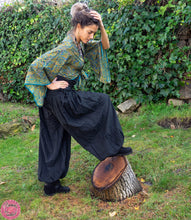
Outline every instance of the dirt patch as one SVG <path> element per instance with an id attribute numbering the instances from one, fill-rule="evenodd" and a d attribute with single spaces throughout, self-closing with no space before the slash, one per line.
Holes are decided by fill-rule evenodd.
<path id="1" fill-rule="evenodd" d="M 63 194 L 58 194 L 52 197 L 47 197 L 43 196 L 42 199 L 44 206 L 45 207 L 49 207 L 48 211 L 50 215 L 55 217 L 58 219 L 63 219 L 63 213 L 64 211 L 64 216 L 66 220 L 71 219 L 74 217 L 78 216 L 87 215 L 92 211 L 93 212 L 97 212 L 97 215 L 100 216 L 100 219 L 105 219 L 106 215 L 107 216 L 109 220 L 111 216 L 126 216 L 128 211 L 128 210 L 135 211 L 139 210 L 143 204 L 149 197 L 148 191 L 149 187 L 150 186 L 144 185 L 146 184 L 141 183 L 143 190 L 139 193 L 131 197 L 119 202 L 106 202 L 92 197 L 92 200 L 89 200 L 89 202 L 85 201 L 84 198 L 82 191 L 77 191 L 75 186 L 71 186 L 71 192 L 73 191 L 75 192 L 77 196 L 73 195 L 71 194 L 73 193 Z"/>
<path id="2" fill-rule="evenodd" d="M 158 123 L 158 125 L 164 128 L 177 129 L 186 129 L 191 128 L 191 118 L 189 117 L 183 118 L 179 118 L 176 117 L 172 118 L 166 118 L 162 120 L 161 119 Z"/>
<path id="3" fill-rule="evenodd" d="M 124 200 L 117 202 L 107 202 L 100 200 L 99 201 L 98 206 L 98 210 L 96 211 L 100 212 L 107 209 L 109 210 L 113 210 L 120 209 L 120 211 L 122 211 L 124 210 L 126 214 L 126 210 L 129 209 L 133 209 L 138 210 L 140 207 L 146 200 L 149 196 L 148 191 L 149 186 L 146 185 L 142 183 L 141 184 L 143 190 L 139 193 L 129 198 L 127 198 Z M 93 196 L 92 198 L 94 198 Z"/>

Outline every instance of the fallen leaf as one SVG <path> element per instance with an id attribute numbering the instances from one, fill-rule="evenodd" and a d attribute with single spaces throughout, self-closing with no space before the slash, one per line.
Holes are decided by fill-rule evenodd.
<path id="1" fill-rule="evenodd" d="M 139 206 L 133 208 L 136 210 L 139 210 Z"/>
<path id="2" fill-rule="evenodd" d="M 6 182 L 0 182 L 0 185 L 6 184 Z"/>
<path id="3" fill-rule="evenodd" d="M 31 131 L 34 131 L 35 127 L 35 126 L 34 124 L 31 128 Z"/>
<path id="4" fill-rule="evenodd" d="M 145 130 L 145 128 L 140 128 L 140 130 Z"/>
<path id="5" fill-rule="evenodd" d="M 145 182 L 145 181 L 142 177 L 140 181 L 143 183 Z"/>
<path id="6" fill-rule="evenodd" d="M 141 192 L 144 196 L 148 196 L 148 194 L 143 188 L 143 191 Z"/>
<path id="7" fill-rule="evenodd" d="M 109 215 L 111 217 L 113 217 L 117 215 L 117 212 L 115 210 L 114 212 L 110 212 Z"/>

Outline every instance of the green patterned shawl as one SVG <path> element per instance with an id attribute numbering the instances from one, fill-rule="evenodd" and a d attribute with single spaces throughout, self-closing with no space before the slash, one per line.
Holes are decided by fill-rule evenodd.
<path id="1" fill-rule="evenodd" d="M 80 86 L 84 81 L 80 79 L 86 79 L 87 77 L 83 70 L 84 63 L 84 59 L 80 56 L 77 48 L 74 42 L 71 34 L 69 34 L 59 46 L 49 51 L 38 58 L 31 64 L 27 73 L 25 81 L 25 87 L 33 94 L 35 102 L 39 107 L 43 106 L 43 101 L 46 94 L 46 85 L 49 85 L 54 79 L 58 75 L 59 75 L 71 80 L 79 76 L 80 80 Z M 102 45 L 100 41 L 91 41 L 86 44 L 82 44 L 83 48 L 85 57 L 90 61 L 91 66 L 98 76 L 101 82 L 110 82 L 110 74 L 108 65 L 107 54 L 105 50 L 103 50 Z"/>

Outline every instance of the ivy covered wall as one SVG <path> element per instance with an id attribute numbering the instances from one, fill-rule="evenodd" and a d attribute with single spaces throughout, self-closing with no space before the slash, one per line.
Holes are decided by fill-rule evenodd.
<path id="1" fill-rule="evenodd" d="M 189 41 L 191 17 L 191 0 L 181 1 L 160 1 L 148 2 L 120 0 L 107 1 L 97 0 L 98 1 L 91 0 L 90 6 L 101 13 L 110 41 L 110 48 L 108 51 L 108 56 L 112 80 L 111 84 L 104 85 L 97 80 L 87 64 L 85 70 L 90 75 L 86 89 L 92 91 L 109 93 L 114 104 L 118 104 L 128 98 L 132 97 L 141 102 L 163 100 L 170 97 L 179 97 L 179 87 L 184 81 L 183 75 L 187 72 L 187 75 L 191 74 L 191 48 Z M 43 53 L 56 46 L 60 43 L 70 28 L 70 9 L 73 2 L 66 3 L 59 7 L 52 5 L 36 3 L 29 1 L 25 1 L 25 4 L 12 7 L 7 7 L 0 12 L 0 91 L 8 100 L 13 101 L 32 102 L 32 97 L 24 87 L 24 80 L 29 66 L 31 62 Z M 184 45 L 180 47 L 180 30 L 187 30 L 188 39 Z M 99 33 L 94 37 L 99 38 Z"/>

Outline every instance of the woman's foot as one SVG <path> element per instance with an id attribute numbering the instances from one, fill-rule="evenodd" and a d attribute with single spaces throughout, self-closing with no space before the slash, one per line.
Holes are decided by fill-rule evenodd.
<path id="1" fill-rule="evenodd" d="M 59 180 L 56 181 L 51 183 L 46 184 L 44 187 L 44 191 L 46 195 L 51 196 L 57 193 L 68 193 L 70 190 L 70 188 L 66 186 L 62 186 Z"/>
<path id="2" fill-rule="evenodd" d="M 132 153 L 133 152 L 131 147 L 121 147 L 121 148 L 117 154 L 118 155 L 128 155 Z"/>

